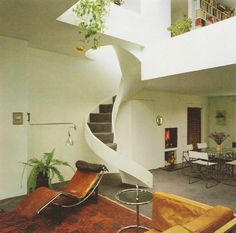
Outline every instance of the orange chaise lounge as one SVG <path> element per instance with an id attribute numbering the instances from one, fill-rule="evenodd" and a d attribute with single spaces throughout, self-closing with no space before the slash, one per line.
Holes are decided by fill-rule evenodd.
<path id="1" fill-rule="evenodd" d="M 152 229 L 144 233 L 157 233 L 161 232 L 166 233 L 228 233 L 236 233 L 236 217 L 233 211 L 229 208 L 222 206 L 218 205 L 214 207 L 172 194 L 165 193 L 159 192 L 154 192 L 153 197 L 152 222 L 155 229 Z"/>
<path id="2" fill-rule="evenodd" d="M 74 175 L 62 191 L 56 191 L 46 187 L 40 187 L 31 193 L 24 199 L 20 202 L 17 208 L 18 214 L 29 218 L 33 217 L 38 214 L 48 206 L 51 205 L 63 207 L 68 208 L 80 205 L 88 199 L 94 192 L 97 199 L 98 191 L 98 186 L 105 172 L 108 171 L 105 165 L 99 164 L 94 164 L 79 160 L 76 164 L 77 169 Z"/>

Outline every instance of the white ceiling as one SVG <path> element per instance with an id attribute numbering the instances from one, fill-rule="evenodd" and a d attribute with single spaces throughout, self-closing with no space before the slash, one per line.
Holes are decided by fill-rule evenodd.
<path id="1" fill-rule="evenodd" d="M 76 27 L 56 21 L 56 18 L 78 1 L 76 0 L 0 0 L 0 35 L 10 37 L 16 38 L 28 41 L 29 46 L 37 48 L 65 54 L 78 56 L 80 54 L 76 51 L 76 47 L 80 44 L 79 40 L 78 31 Z M 187 94 L 206 95 L 236 95 L 236 68 L 235 64 L 230 66 L 196 72 L 181 74 L 149 81 L 148 89 L 176 92 Z M 228 4 L 230 1 L 236 5 L 236 0 L 225 0 Z M 185 1 L 179 0 L 173 0 L 180 4 Z"/>
<path id="2" fill-rule="evenodd" d="M 29 42 L 29 46 L 72 55 L 77 55 L 76 48 L 78 45 L 78 32 L 77 28 L 57 21 L 55 19 L 78 1 L 76 0 L 0 0 L 0 35 L 25 40 Z"/>
<path id="3" fill-rule="evenodd" d="M 150 80 L 147 85 L 147 89 L 152 90 L 166 91 L 179 93 L 183 94 L 187 94 L 205 96 L 220 96 L 225 95 L 223 96 L 230 95 L 228 96 L 236 95 L 236 65 L 234 64 L 232 65 L 204 70 L 194 72 L 186 73 Z"/>

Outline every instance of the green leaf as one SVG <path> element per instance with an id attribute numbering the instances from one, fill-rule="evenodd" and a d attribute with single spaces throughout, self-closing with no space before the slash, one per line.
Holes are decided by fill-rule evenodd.
<path id="1" fill-rule="evenodd" d="M 56 167 L 50 167 L 51 171 L 55 174 L 60 182 L 64 182 L 64 178 L 60 172 Z"/>
<path id="2" fill-rule="evenodd" d="M 90 40 L 93 44 L 92 43 L 92 48 L 96 48 L 99 46 L 100 40 L 101 39 L 96 39 L 94 40 L 93 36 L 97 38 L 97 34 L 102 33 L 105 27 L 105 23 L 104 18 L 109 12 L 109 7 L 111 2 L 114 2 L 111 0 L 80 0 L 80 2 L 74 7 L 73 11 L 78 18 L 79 18 L 79 22 L 80 22 L 78 26 L 81 31 L 81 29 L 85 30 L 84 37 L 84 38 L 89 44 Z"/>
<path id="3" fill-rule="evenodd" d="M 182 34 L 191 30 L 192 24 L 192 20 L 189 18 L 185 18 L 181 20 L 178 20 L 174 23 L 170 25 L 167 29 L 171 32 L 172 36 L 176 36 Z"/>
<path id="4" fill-rule="evenodd" d="M 29 159 L 27 162 L 20 162 L 24 165 L 22 174 L 21 179 L 21 186 L 26 167 L 28 166 L 32 168 L 29 175 L 27 182 L 28 192 L 32 191 L 36 188 L 37 178 L 39 174 L 40 173 L 41 173 L 49 178 L 49 187 L 51 187 L 52 180 L 55 175 L 56 175 L 60 182 L 64 182 L 64 178 L 56 166 L 67 166 L 71 168 L 74 172 L 74 169 L 67 162 L 56 159 L 53 158 L 55 149 L 52 150 L 52 151 L 48 153 L 44 153 L 43 157 L 41 160 L 34 158 Z"/>

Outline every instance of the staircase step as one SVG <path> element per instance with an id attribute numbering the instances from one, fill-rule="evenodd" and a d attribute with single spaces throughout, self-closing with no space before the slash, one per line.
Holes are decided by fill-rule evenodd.
<path id="1" fill-rule="evenodd" d="M 111 113 L 113 108 L 113 104 L 101 104 L 100 103 L 99 108 L 100 113 Z"/>
<path id="2" fill-rule="evenodd" d="M 116 151 L 117 149 L 117 144 L 115 143 L 106 143 L 107 146 Z"/>
<path id="3" fill-rule="evenodd" d="M 112 124 L 110 123 L 106 123 L 100 122 L 96 123 L 92 122 L 94 123 L 88 123 L 89 128 L 90 128 L 93 133 L 100 132 L 112 132 Z"/>
<path id="4" fill-rule="evenodd" d="M 94 133 L 95 136 L 104 143 L 113 143 L 113 139 L 114 137 L 113 133 Z"/>
<path id="5" fill-rule="evenodd" d="M 110 113 L 90 113 L 90 122 L 111 122 L 112 120 L 112 114 Z"/>

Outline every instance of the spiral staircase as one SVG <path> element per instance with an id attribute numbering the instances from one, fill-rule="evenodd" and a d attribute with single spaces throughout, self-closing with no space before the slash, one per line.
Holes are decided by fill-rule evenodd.
<path id="1" fill-rule="evenodd" d="M 117 46 L 114 46 L 117 55 L 122 73 L 122 77 L 117 95 L 116 97 L 112 97 L 94 108 L 95 110 L 88 115 L 85 127 L 85 137 L 88 144 L 95 154 L 97 155 L 108 164 L 118 169 L 123 183 L 124 183 L 146 187 L 152 187 L 153 183 L 153 176 L 147 169 L 137 162 L 133 160 L 126 155 L 121 153 L 116 149 L 120 146 L 114 142 L 116 131 L 116 121 L 119 110 L 119 108 L 123 101 L 127 100 L 145 86 L 145 82 L 141 81 L 141 64 L 138 58 L 132 53 L 127 50 Z M 134 68 L 132 69 L 126 68 L 130 66 Z"/>
<path id="2" fill-rule="evenodd" d="M 112 149 L 116 151 L 117 147 L 117 145 L 114 141 L 114 134 L 112 131 L 112 111 L 115 98 L 114 96 L 112 99 L 112 103 L 102 104 L 99 105 L 99 112 L 94 113 L 90 113 L 88 126 L 95 137 L 96 137 L 101 141 L 107 146 Z"/>
<path id="3" fill-rule="evenodd" d="M 141 56 L 143 55 L 144 41 L 145 41 L 144 36 L 147 28 L 145 22 L 147 23 L 145 17 L 134 11 L 118 6 L 115 4 L 110 4 L 110 13 L 106 20 L 106 28 L 103 33 L 100 34 L 103 45 L 113 45 L 115 49 L 120 66 L 122 76 L 118 92 L 116 94 L 116 99 L 110 98 L 110 101 L 105 101 L 94 107 L 95 110 L 90 112 L 86 119 L 85 130 L 85 138 L 92 151 L 109 165 L 119 171 L 123 183 L 152 187 L 153 183 L 153 176 L 144 166 L 134 159 L 132 159 L 124 152 L 119 152 L 119 145 L 113 142 L 116 137 L 116 121 L 119 111 L 120 105 L 131 97 L 144 87 L 144 82 L 140 80 L 143 75 L 141 69 Z M 80 23 L 73 11 L 74 6 L 73 6 L 56 19 L 59 21 L 76 26 Z M 144 1 L 138 3 L 139 7 L 143 7 L 152 9 L 156 2 L 151 3 Z"/>

